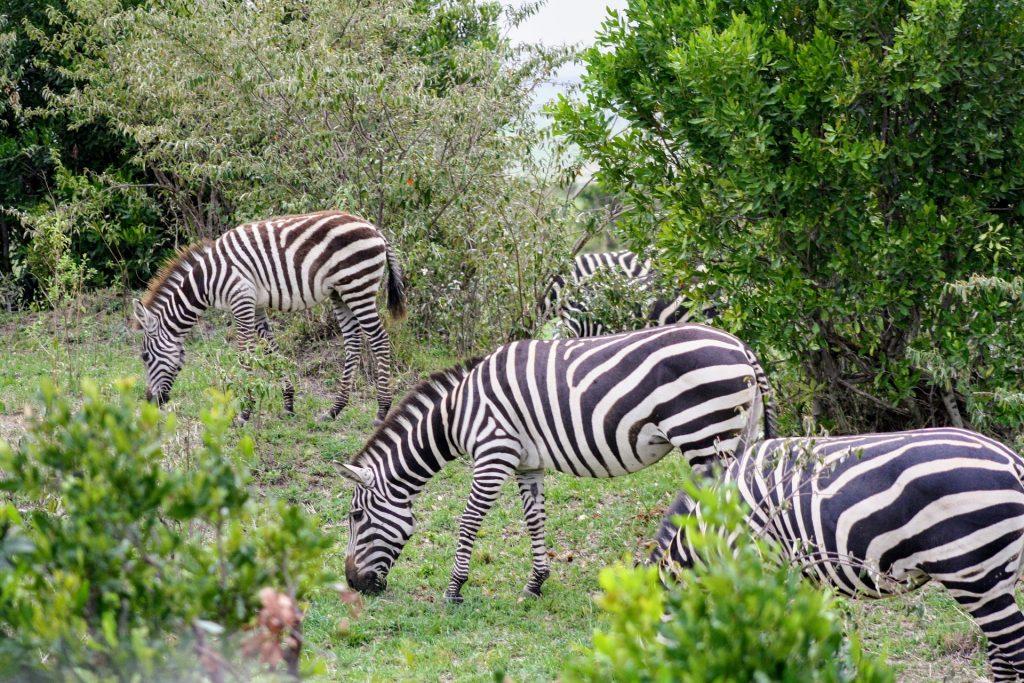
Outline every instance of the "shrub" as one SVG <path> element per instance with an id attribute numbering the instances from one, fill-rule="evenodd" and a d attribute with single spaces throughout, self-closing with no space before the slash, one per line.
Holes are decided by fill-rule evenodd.
<path id="1" fill-rule="evenodd" d="M 753 538 L 743 521 L 744 513 L 736 487 L 715 490 L 688 487 L 700 504 L 705 524 L 699 527 L 692 518 L 678 518 L 703 561 L 692 569 L 682 571 L 679 586 L 665 592 L 654 567 L 609 567 L 599 577 L 603 594 L 598 600 L 607 617 L 607 628 L 595 632 L 592 646 L 566 670 L 566 681 L 890 681 L 892 676 L 885 666 L 863 655 L 856 642 L 845 639 L 842 619 L 832 598 L 803 580 L 798 572 L 783 563 L 764 560 L 777 552 L 763 540 Z"/>
<path id="2" fill-rule="evenodd" d="M 220 396 L 203 415 L 202 447 L 184 454 L 182 462 L 169 463 L 161 442 L 173 430 L 173 415 L 162 416 L 157 407 L 130 398 L 136 393 L 130 383 L 121 383 L 114 401 L 103 400 L 95 386 L 85 382 L 83 406 L 76 410 L 52 385 L 42 385 L 42 412 L 17 449 L 0 443 L 0 489 L 9 493 L 0 506 L 0 657 L 0 671 L 20 677 L 84 676 L 95 680 L 145 678 L 174 671 L 215 675 L 234 654 L 239 630 L 255 622 L 258 604 L 279 603 L 278 593 L 301 603 L 321 580 L 322 556 L 331 544 L 314 522 L 297 507 L 280 503 L 257 504 L 251 499 L 247 478 L 231 460 L 249 455 L 253 443 L 244 437 L 233 450 L 224 445 L 231 416 Z M 302 633 L 295 629 L 287 651 L 296 660 Z"/>
<path id="3" fill-rule="evenodd" d="M 625 195 L 620 226 L 635 250 L 658 246 L 660 271 L 687 279 L 700 262 L 723 295 L 722 322 L 763 352 L 778 350 L 800 368 L 814 392 L 810 411 L 828 427 L 850 430 L 956 422 L 982 371 L 1001 371 L 978 387 L 1014 391 L 1020 371 L 1005 372 L 985 354 L 973 356 L 974 370 L 946 380 L 931 373 L 940 363 L 917 363 L 910 350 L 934 351 L 939 361 L 957 363 L 964 346 L 987 346 L 977 327 L 958 325 L 966 314 L 1013 321 L 1006 298 L 974 296 L 964 312 L 953 311 L 946 285 L 975 277 L 1011 279 L 1024 270 L 1024 9 L 1020 3 L 933 0 L 635 1 L 606 21 L 596 47 L 585 53 L 584 102 L 561 101 L 556 110 L 559 127 L 598 169 L 599 181 Z M 620 117 L 630 123 L 623 131 L 613 128 Z"/>

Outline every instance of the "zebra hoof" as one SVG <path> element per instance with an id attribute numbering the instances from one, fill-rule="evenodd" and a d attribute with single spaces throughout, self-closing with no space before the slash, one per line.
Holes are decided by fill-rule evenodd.
<path id="1" fill-rule="evenodd" d="M 446 604 L 451 605 L 458 605 L 464 603 L 464 598 L 459 594 L 454 594 L 445 593 L 444 598 Z"/>
<path id="2" fill-rule="evenodd" d="M 374 419 L 373 424 L 374 427 L 378 427 L 382 425 L 384 421 L 382 418 L 378 417 Z"/>
<path id="3" fill-rule="evenodd" d="M 521 593 L 521 601 L 530 600 L 536 600 L 540 598 L 542 594 L 539 589 L 535 592 L 529 588 L 524 588 Z"/>
<path id="4" fill-rule="evenodd" d="M 333 422 L 336 418 L 337 414 L 332 411 L 328 411 L 319 417 L 319 422 L 324 423 Z"/>

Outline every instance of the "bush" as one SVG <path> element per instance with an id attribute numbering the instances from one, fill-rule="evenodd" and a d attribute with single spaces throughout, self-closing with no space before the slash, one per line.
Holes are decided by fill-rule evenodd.
<path id="1" fill-rule="evenodd" d="M 49 384 L 42 387 L 42 412 L 17 450 L 0 443 L 0 489 L 7 491 L 7 503 L 0 503 L 0 653 L 0 670 L 19 678 L 86 677 L 94 680 L 148 678 L 161 674 L 206 673 L 213 678 L 234 655 L 240 629 L 254 624 L 259 605 L 277 604 L 276 594 L 300 603 L 322 579 L 323 555 L 331 543 L 298 507 L 273 502 L 259 507 L 251 498 L 246 479 L 231 459 L 249 456 L 253 445 L 244 437 L 234 450 L 223 445 L 231 417 L 221 397 L 203 415 L 202 447 L 183 455 L 184 461 L 169 464 L 161 443 L 173 428 L 173 415 L 162 416 L 157 407 L 131 399 L 136 392 L 129 383 L 121 383 L 115 401 L 103 400 L 95 386 L 83 382 L 84 404 L 77 410 Z M 296 667 L 302 631 L 296 629 L 283 647 Z"/>
<path id="2" fill-rule="evenodd" d="M 799 367 L 814 393 L 810 412 L 827 427 L 849 430 L 955 423 L 975 389 L 1014 391 L 1019 382 L 1020 357 L 1009 343 L 995 346 L 1015 352 L 1007 363 L 991 363 L 987 353 L 972 354 L 971 371 L 956 374 L 950 386 L 931 370 L 963 359 L 963 346 L 986 347 L 981 327 L 958 325 L 973 313 L 1010 322 L 1015 310 L 1006 297 L 974 296 L 964 311 L 955 311 L 946 286 L 978 277 L 1011 280 L 1024 270 L 1024 8 L 1020 3 L 929 0 L 639 1 L 606 20 L 596 47 L 585 53 L 584 102 L 561 101 L 556 110 L 559 128 L 599 167 L 598 179 L 623 193 L 622 230 L 635 250 L 658 246 L 660 271 L 687 279 L 700 262 L 723 295 L 722 322 L 761 351 L 778 350 Z M 1019 408 L 1007 423 L 997 410 L 989 419 L 1011 429 L 1024 415 Z M 912 351 L 935 352 L 934 362 L 922 363 Z M 619 117 L 631 123 L 624 131 L 612 130 Z"/>
<path id="3" fill-rule="evenodd" d="M 594 632 L 593 648 L 577 659 L 564 674 L 567 681 L 892 681 L 892 675 L 884 665 L 863 655 L 856 642 L 844 638 L 843 621 L 832 598 L 803 580 L 798 572 L 784 563 L 765 561 L 765 557 L 779 557 L 777 550 L 762 540 L 754 539 L 745 525 L 739 494 L 735 487 L 715 490 L 687 487 L 700 502 L 705 526 L 699 527 L 692 518 L 678 518 L 703 561 L 680 575 L 680 585 L 666 592 L 659 582 L 657 568 L 620 566 L 603 569 L 599 579 L 603 594 L 598 600 L 608 619 L 606 630 Z"/>

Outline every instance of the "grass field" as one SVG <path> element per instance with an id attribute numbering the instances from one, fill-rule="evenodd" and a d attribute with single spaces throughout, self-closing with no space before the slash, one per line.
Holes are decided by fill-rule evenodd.
<path id="1" fill-rule="evenodd" d="M 347 627 L 340 621 L 346 610 L 326 589 L 310 606 L 306 622 L 307 646 L 326 660 L 332 680 L 493 680 L 502 673 L 513 682 L 555 678 L 565 662 L 602 622 L 593 600 L 600 568 L 619 559 L 639 557 L 677 487 L 681 471 L 679 458 L 670 458 L 639 474 L 615 480 L 581 480 L 553 474 L 547 479 L 548 541 L 556 557 L 541 600 L 521 601 L 519 592 L 530 571 L 529 545 L 520 514 L 519 499 L 511 485 L 484 523 L 463 605 L 452 609 L 439 600 L 452 565 L 456 524 L 469 488 L 468 464 L 456 461 L 432 481 L 417 503 L 418 530 L 391 573 L 387 593 L 367 600 L 365 612 Z M 263 496 L 285 497 L 318 515 L 339 543 L 330 557 L 331 569 L 342 576 L 350 488 L 330 462 L 354 454 L 371 432 L 375 407 L 372 392 L 361 378 L 352 405 L 334 422 L 319 422 L 338 377 L 341 341 L 302 342 L 285 316 L 275 318 L 284 352 L 298 361 L 296 416 L 283 416 L 278 398 L 268 403 L 246 427 L 257 443 L 256 460 L 248 463 Z M 108 387 L 114 378 L 141 374 L 137 333 L 126 330 L 118 297 L 91 299 L 85 311 L 67 319 L 40 313 L 0 317 L 0 438 L 16 439 L 24 428 L 24 407 L 31 405 L 39 377 L 48 376 L 68 388 L 87 376 Z M 885 653 L 903 680 L 977 680 L 983 676 L 983 650 L 974 626 L 940 589 L 928 588 L 914 595 L 884 602 L 848 602 L 849 622 L 869 652 Z M 173 391 L 169 408 L 179 415 L 179 431 L 198 430 L 196 417 L 206 401 L 205 387 L 225 384 L 226 318 L 213 315 L 190 336 L 185 367 Z M 421 348 L 397 331 L 398 395 L 421 375 L 457 360 L 442 350 Z"/>

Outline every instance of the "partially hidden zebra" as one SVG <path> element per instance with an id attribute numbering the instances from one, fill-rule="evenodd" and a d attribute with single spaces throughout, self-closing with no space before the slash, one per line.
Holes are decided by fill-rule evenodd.
<path id="1" fill-rule="evenodd" d="M 557 275 L 553 278 L 540 307 L 542 320 L 557 318 L 554 335 L 558 337 L 578 337 L 595 336 L 623 330 L 608 330 L 600 320 L 595 318 L 584 300 L 589 281 L 599 272 L 606 271 L 626 277 L 631 285 L 642 290 L 653 290 L 655 276 L 649 260 L 643 260 L 630 250 L 584 253 L 574 257 L 572 270 L 568 276 Z M 682 294 L 674 298 L 658 297 L 652 301 L 649 310 L 638 312 L 639 317 L 645 318 L 648 326 L 659 326 L 682 322 L 701 322 L 709 320 L 715 316 L 715 310 L 712 305 L 705 306 L 698 314 L 700 320 L 695 320 L 688 298 Z"/>
<path id="2" fill-rule="evenodd" d="M 471 458 L 473 473 L 471 491 L 460 524 L 454 568 L 445 595 L 449 601 L 460 602 L 478 529 L 506 480 L 516 478 L 532 548 L 532 571 L 524 592 L 537 596 L 550 572 L 545 538 L 544 471 L 553 470 L 581 477 L 613 477 L 635 472 L 656 462 L 676 448 L 695 466 L 705 465 L 734 449 L 755 395 L 770 395 L 767 378 L 752 351 L 729 333 L 700 325 L 676 325 L 623 334 L 573 340 L 523 341 L 507 345 L 484 357 L 434 375 L 412 389 L 351 462 L 340 466 L 343 474 L 357 483 L 350 508 L 346 573 L 350 586 L 366 593 L 384 590 L 386 576 L 414 530 L 413 503 L 429 479 L 460 454 Z M 771 410 L 765 412 L 766 433 L 773 433 Z"/>
<path id="3" fill-rule="evenodd" d="M 878 598 L 914 590 L 932 579 L 943 585 L 976 622 L 988 639 L 988 658 L 996 681 L 1024 678 L 1024 616 L 1015 601 L 1014 591 L 1024 560 L 1024 460 L 1015 452 L 984 436 L 962 429 L 925 429 L 913 431 L 845 437 L 772 439 L 748 449 L 725 471 L 723 481 L 735 483 L 748 509 L 746 520 L 751 532 L 776 541 L 785 558 L 809 577 L 848 596 Z M 653 559 L 658 561 L 663 581 L 670 583 L 699 558 L 683 530 L 666 521 L 660 530 Z M 695 515 L 702 526 L 701 509 L 689 496 L 680 495 L 668 515 Z"/>
<path id="4" fill-rule="evenodd" d="M 390 407 L 390 342 L 377 310 L 376 295 L 387 269 L 388 309 L 395 320 L 404 317 L 406 302 L 400 267 L 395 252 L 376 227 L 361 218 L 335 211 L 279 217 L 240 225 L 213 241 L 206 241 L 184 248 L 153 278 L 143 299 L 133 301 L 135 320 L 144 333 L 141 356 L 146 372 L 147 399 L 164 404 L 184 361 L 183 339 L 205 310 L 212 307 L 231 312 L 240 349 L 249 349 L 257 337 L 266 340 L 271 350 L 277 352 L 266 309 L 301 311 L 329 298 L 343 335 L 345 353 L 342 383 L 328 415 L 332 419 L 346 406 L 360 353 L 361 335 L 367 336 L 376 363 L 377 417 L 382 421 Z M 284 389 L 285 410 L 293 412 L 294 389 L 287 380 Z"/>

